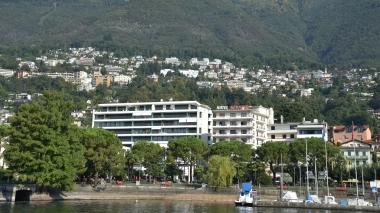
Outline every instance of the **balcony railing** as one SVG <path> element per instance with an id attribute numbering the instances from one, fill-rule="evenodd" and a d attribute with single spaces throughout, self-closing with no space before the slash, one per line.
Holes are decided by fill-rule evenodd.
<path id="1" fill-rule="evenodd" d="M 368 156 L 361 156 L 357 155 L 356 158 L 356 160 L 368 160 L 369 159 Z M 355 155 L 353 156 L 347 156 L 346 155 L 347 159 L 351 160 L 355 160 Z"/>

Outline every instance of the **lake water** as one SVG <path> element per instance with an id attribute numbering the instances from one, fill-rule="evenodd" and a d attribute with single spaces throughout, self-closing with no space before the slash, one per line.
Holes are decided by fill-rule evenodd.
<path id="1" fill-rule="evenodd" d="M 140 200 L 137 204 L 132 200 L 118 200 L 114 201 L 65 201 L 43 202 L 10 203 L 6 202 L 0 203 L 0 212 L 3 213 L 154 213 L 223 213 L 250 213 L 254 212 L 263 213 L 339 213 L 343 210 L 338 210 L 334 211 L 330 210 L 313 210 L 301 209 L 279 208 L 266 208 L 244 207 L 237 207 L 232 203 L 215 203 L 217 204 L 209 203 L 195 202 L 177 201 L 161 201 L 153 200 L 155 201 Z"/>

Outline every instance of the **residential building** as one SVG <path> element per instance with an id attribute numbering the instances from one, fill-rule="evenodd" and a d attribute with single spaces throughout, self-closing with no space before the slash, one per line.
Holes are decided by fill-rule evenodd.
<path id="1" fill-rule="evenodd" d="M 92 66 L 95 61 L 95 59 L 93 58 L 87 58 L 83 57 L 81 58 L 75 62 L 77 65 Z"/>
<path id="2" fill-rule="evenodd" d="M 353 140 L 354 139 L 362 141 L 366 141 L 371 140 L 371 136 L 372 134 L 370 129 L 369 126 L 365 125 L 360 125 L 354 126 L 354 130 L 351 125 L 349 126 L 333 126 L 329 127 L 328 131 L 329 133 L 329 141 L 330 141 L 336 144 L 338 143 L 342 143 Z"/>
<path id="3" fill-rule="evenodd" d="M 213 125 L 214 133 L 214 142 L 216 143 L 220 141 L 229 140 L 239 140 L 243 142 L 252 146 L 252 148 L 256 148 L 260 146 L 267 141 L 267 124 L 273 123 L 273 118 L 274 114 L 272 108 L 267 108 L 260 106 L 252 106 L 245 105 L 241 106 L 218 106 L 216 110 L 214 110 L 214 127 Z"/>
<path id="4" fill-rule="evenodd" d="M 124 147 L 131 147 L 137 141 L 149 141 L 157 143 L 164 147 L 167 146 L 168 141 L 182 137 L 187 137 L 191 136 L 199 138 L 208 143 L 212 143 L 212 111 L 209 107 L 196 101 L 162 101 L 158 102 L 122 103 L 113 103 L 99 104 L 98 109 L 94 109 L 92 127 L 100 127 L 112 131 L 119 137 L 122 142 Z"/>
<path id="5" fill-rule="evenodd" d="M 316 118 L 312 121 L 305 121 L 305 119 L 301 122 L 295 122 L 283 123 L 283 118 L 281 115 L 281 119 L 280 123 L 272 124 L 268 124 L 268 140 L 273 141 L 281 141 L 290 142 L 296 139 L 301 138 L 309 138 L 313 137 L 318 138 L 322 138 L 322 131 L 324 126 L 321 122 L 320 124 Z M 328 132 L 324 136 L 324 141 L 328 141 Z"/>
<path id="6" fill-rule="evenodd" d="M 358 140 L 354 140 L 352 141 L 344 142 L 339 148 L 341 153 L 349 160 L 349 168 L 353 168 L 355 164 L 355 162 L 357 166 L 364 165 L 368 165 L 372 164 L 372 149 L 369 143 L 367 143 L 363 141 Z"/>
<path id="7" fill-rule="evenodd" d="M 10 69 L 0 69 L 0 75 L 6 77 L 7 78 L 8 77 L 12 77 L 14 74 L 16 72 Z"/>
<path id="8" fill-rule="evenodd" d="M 92 86 L 95 87 L 99 85 L 100 84 L 106 85 L 108 88 L 111 84 L 112 81 L 113 83 L 113 76 L 109 75 L 103 75 L 99 73 L 95 73 L 94 71 L 94 76 L 92 78 Z"/>
<path id="9" fill-rule="evenodd" d="M 297 128 L 297 138 L 310 138 L 314 137 L 318 138 L 322 138 L 322 133 L 324 126 L 324 124 L 318 122 L 318 119 L 314 119 L 311 123 L 311 121 L 305 121 L 305 119 L 303 119 L 302 123 L 298 125 L 297 124 L 296 130 Z M 323 140 L 326 141 L 328 140 L 328 136 L 327 132 L 324 136 Z"/>

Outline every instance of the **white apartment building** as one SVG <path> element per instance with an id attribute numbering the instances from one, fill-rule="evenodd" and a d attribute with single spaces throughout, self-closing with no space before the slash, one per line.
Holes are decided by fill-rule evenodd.
<path id="1" fill-rule="evenodd" d="M 281 123 L 271 124 L 268 125 L 268 140 L 273 141 L 281 141 L 290 142 L 296 139 L 301 138 L 309 138 L 313 137 L 318 138 L 322 138 L 323 123 L 319 123 L 317 119 L 315 119 L 312 121 L 307 121 L 303 120 L 302 122 L 297 122 L 283 123 L 283 119 L 281 116 Z M 324 136 L 324 140 L 327 141 L 328 139 L 328 133 L 326 132 Z"/>
<path id="2" fill-rule="evenodd" d="M 196 101 L 161 101 L 159 102 L 121 103 L 113 103 L 99 104 L 99 108 L 93 111 L 93 118 L 92 127 L 100 127 L 112 131 L 119 137 L 124 147 L 129 148 L 137 141 L 149 141 L 157 143 L 166 148 L 168 141 L 182 137 L 194 136 L 199 138 L 208 143 L 212 143 L 212 111 L 209 107 Z"/>
<path id="3" fill-rule="evenodd" d="M 243 142 L 252 146 L 252 148 L 256 148 L 260 146 L 267 141 L 267 125 L 274 123 L 274 113 L 272 108 L 267 108 L 260 106 L 250 106 L 245 105 L 241 106 L 218 106 L 216 111 L 214 109 L 214 127 L 213 125 L 214 132 L 213 136 L 214 138 L 214 142 L 217 142 L 227 140 L 239 140 Z"/>
<path id="4" fill-rule="evenodd" d="M 119 83 L 121 85 L 125 85 L 131 82 L 132 81 L 132 77 L 128 75 L 119 75 L 114 77 L 114 82 Z"/>

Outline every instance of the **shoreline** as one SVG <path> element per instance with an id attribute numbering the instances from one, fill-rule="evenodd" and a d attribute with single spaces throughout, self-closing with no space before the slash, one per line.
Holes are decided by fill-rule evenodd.
<path id="1" fill-rule="evenodd" d="M 171 202 L 176 201 L 202 202 L 207 203 L 225 203 L 229 205 L 234 205 L 234 201 L 238 198 L 238 191 L 234 189 L 222 190 L 219 192 L 213 192 L 204 188 L 197 189 L 188 187 L 172 187 L 150 186 L 141 186 L 113 185 L 102 188 L 93 188 L 90 186 L 84 186 L 76 185 L 74 190 L 69 192 L 64 192 L 57 190 L 51 190 L 46 194 L 35 194 L 30 195 L 30 201 L 34 202 L 67 201 L 77 201 L 86 200 L 90 201 L 95 200 L 122 200 L 136 202 L 136 203 L 140 200 L 159 200 Z M 348 206 L 327 204 L 303 203 L 284 202 L 278 201 L 280 195 L 268 194 L 259 195 L 259 200 L 254 202 L 254 207 L 288 208 L 316 209 L 331 210 L 357 211 L 372 212 L 380 212 L 380 207 L 370 206 Z"/>

